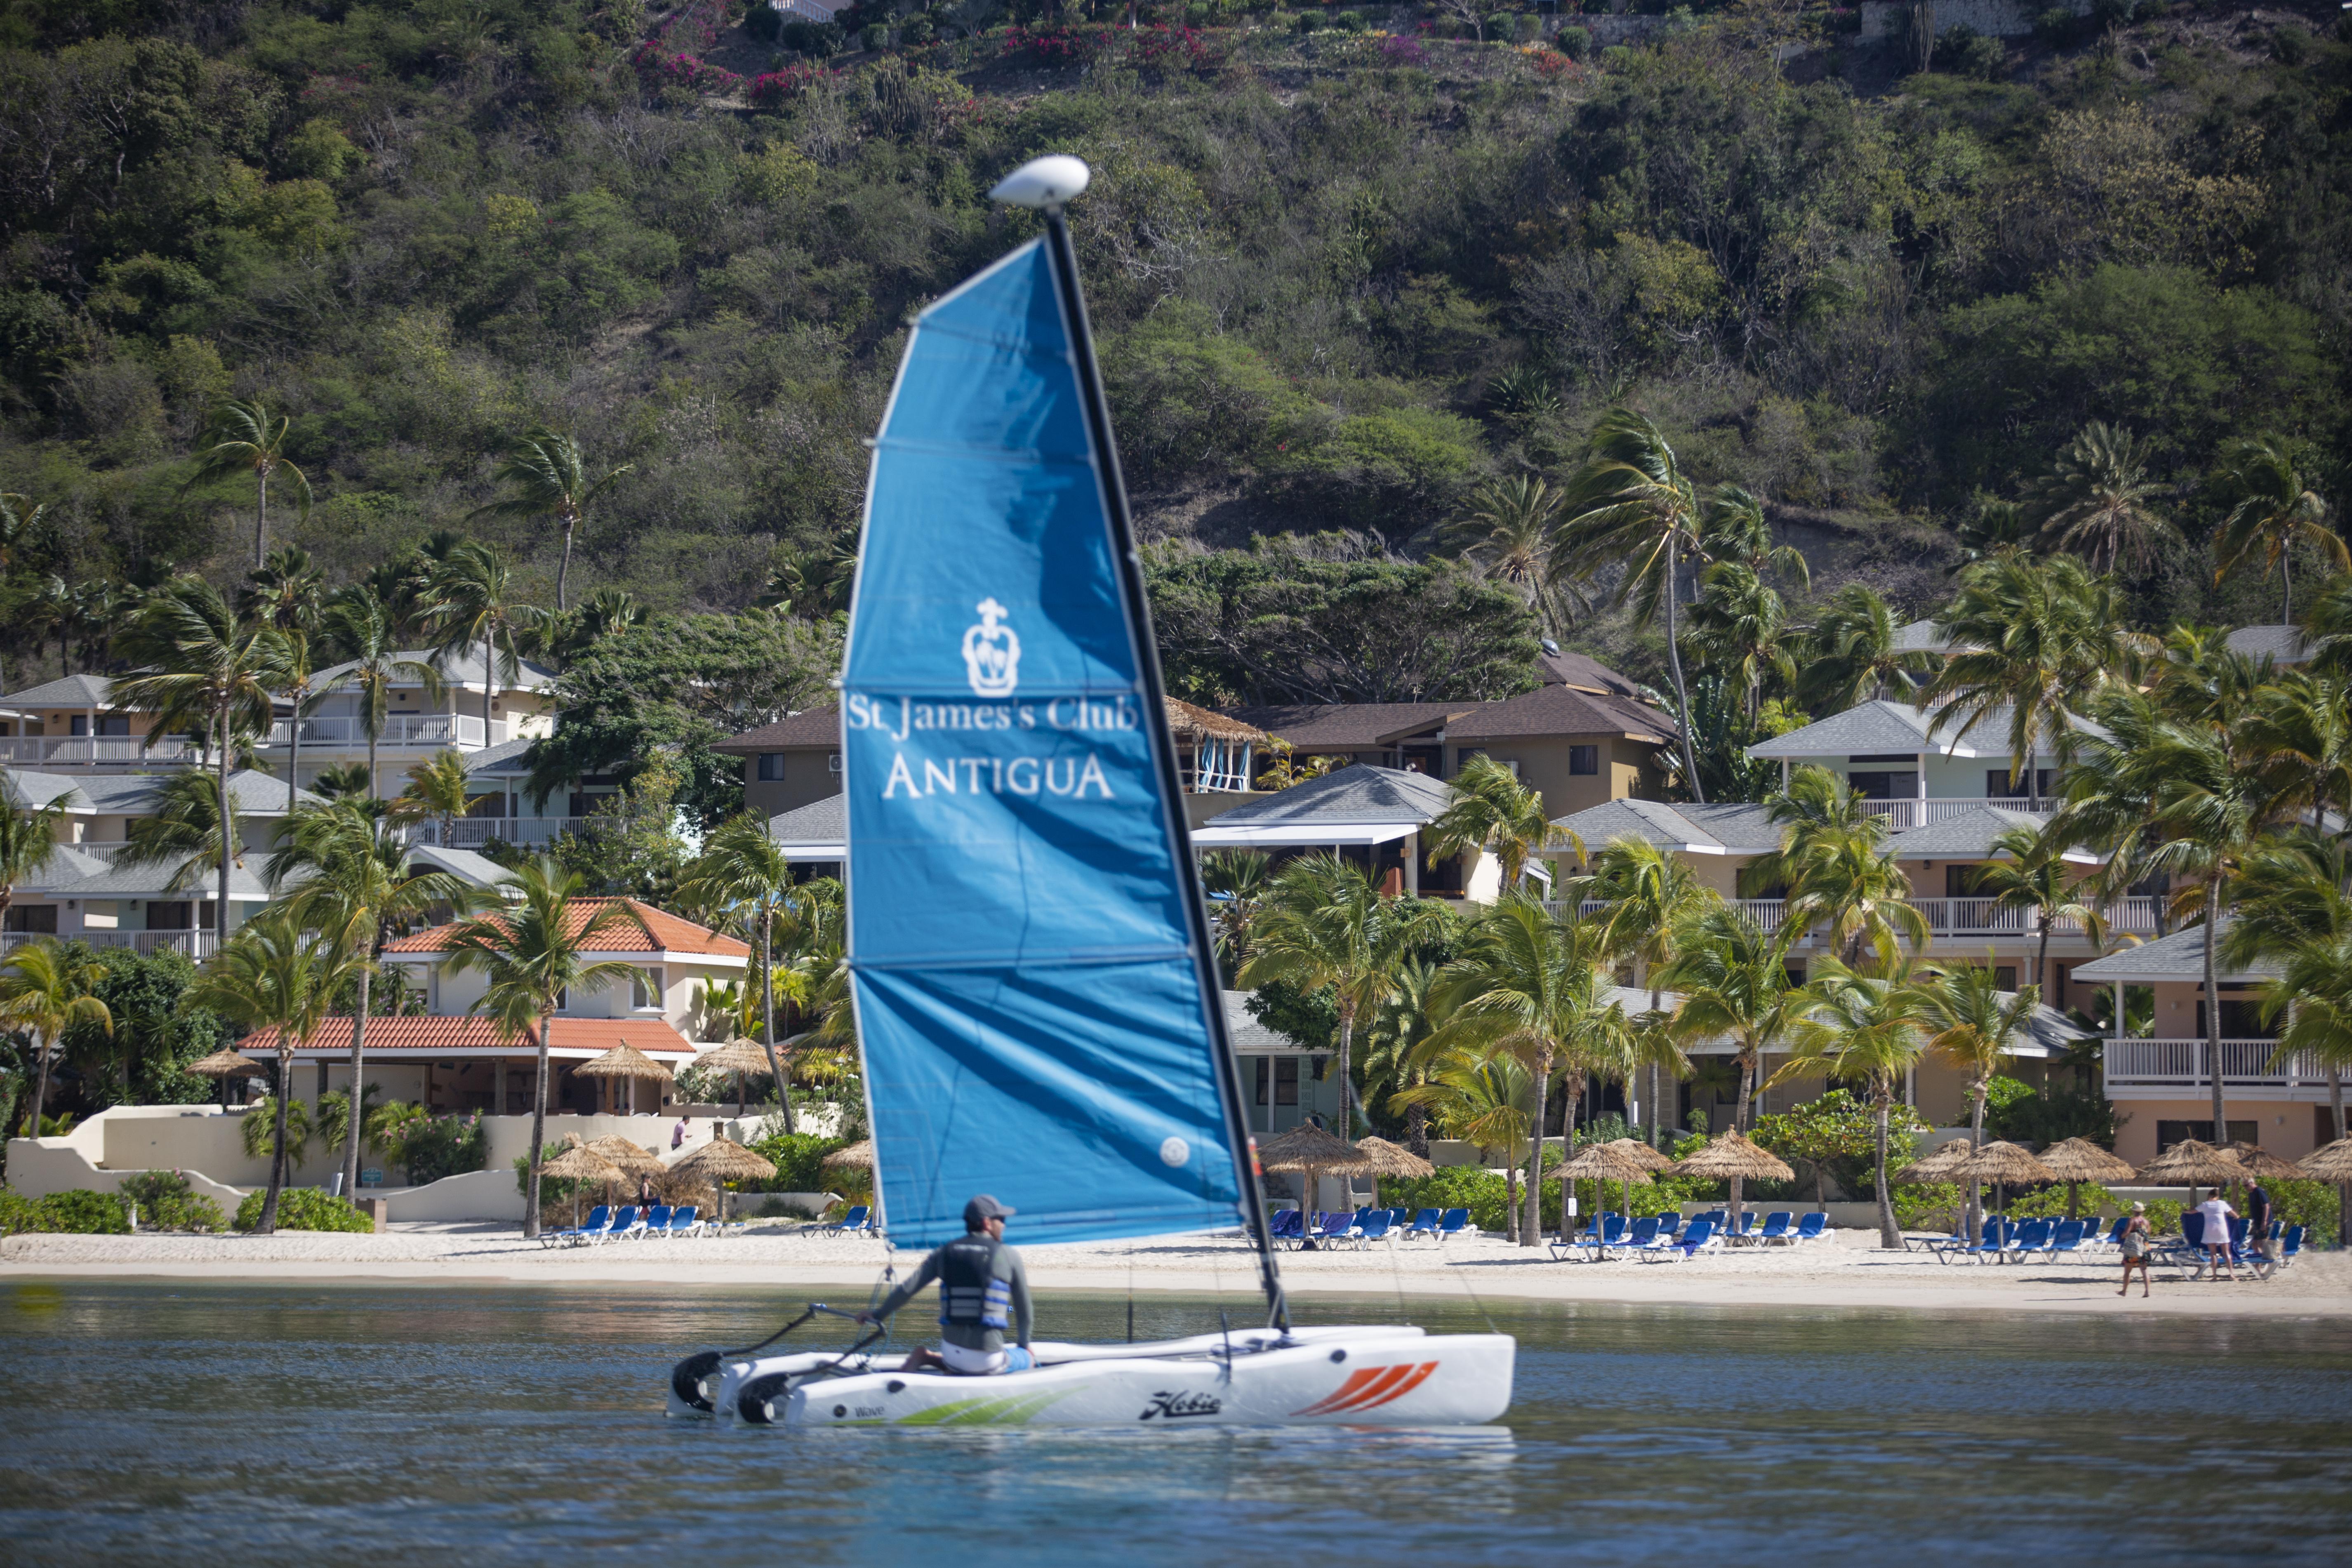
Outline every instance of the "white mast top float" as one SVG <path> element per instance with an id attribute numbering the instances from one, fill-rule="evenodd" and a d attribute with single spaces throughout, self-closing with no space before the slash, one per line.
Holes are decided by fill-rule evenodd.
<path id="1" fill-rule="evenodd" d="M 1090 180 L 1090 169 L 1081 159 L 1065 154 L 1052 154 L 1030 161 L 1004 178 L 990 194 L 992 200 L 1035 210 L 1060 207 L 1084 192 Z"/>

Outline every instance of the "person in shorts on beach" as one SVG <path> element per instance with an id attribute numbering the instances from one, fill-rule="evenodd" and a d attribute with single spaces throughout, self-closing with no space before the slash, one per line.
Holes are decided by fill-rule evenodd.
<path id="1" fill-rule="evenodd" d="M 2229 1222 L 2236 1213 L 2216 1189 L 2210 1198 L 2197 1205 L 2197 1211 L 2204 1219 L 2201 1242 L 2210 1277 L 2218 1280 L 2225 1268 L 2233 1283 L 2237 1279 L 2231 1256 Z"/>
<path id="2" fill-rule="evenodd" d="M 689 1119 L 682 1115 L 672 1131 L 672 1147 L 674 1151 L 681 1148 L 688 1136 L 689 1129 Z"/>
<path id="3" fill-rule="evenodd" d="M 963 1211 L 968 1234 L 932 1251 L 914 1273 L 877 1306 L 856 1315 L 860 1323 L 885 1321 L 935 1279 L 940 1287 L 941 1348 L 937 1352 L 918 1346 L 900 1369 L 911 1373 L 937 1367 L 954 1374 L 985 1375 L 1030 1370 L 1035 1363 L 1029 1349 L 1034 1312 L 1020 1254 L 1003 1241 L 1004 1224 L 1016 1212 L 984 1193 L 972 1198 Z"/>
<path id="4" fill-rule="evenodd" d="M 2153 1241 L 2151 1228 L 2147 1219 L 2145 1204 L 2136 1202 L 2119 1239 L 2123 1264 L 2123 1285 L 2118 1296 L 2127 1295 L 2130 1275 L 2136 1266 L 2142 1275 L 2144 1299 L 2151 1294 L 2148 1253 Z"/>

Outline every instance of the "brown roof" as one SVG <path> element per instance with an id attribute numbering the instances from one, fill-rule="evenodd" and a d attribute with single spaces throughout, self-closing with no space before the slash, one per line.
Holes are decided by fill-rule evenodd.
<path id="1" fill-rule="evenodd" d="M 1164 697 L 1163 700 L 1171 735 L 1181 741 L 1194 742 L 1206 738 L 1262 743 L 1268 739 L 1265 732 L 1238 721 L 1171 697 Z"/>
<path id="2" fill-rule="evenodd" d="M 630 918 L 605 927 L 594 939 L 596 952 L 703 954 L 749 958 L 749 944 L 631 899 L 586 899 L 573 900 L 572 930 L 576 932 L 598 910 L 618 904 Z M 387 942 L 386 953 L 446 952 L 456 926 L 453 922 Z"/>
<path id="3" fill-rule="evenodd" d="M 491 1019 L 475 1015 L 370 1017 L 365 1033 L 365 1048 L 372 1053 L 494 1049 L 507 1045 L 519 1053 L 536 1048 L 528 1039 L 501 1042 Z M 666 1021 L 650 1018 L 594 1018 L 557 1016 L 551 1020 L 549 1048 L 559 1051 L 605 1052 L 623 1043 L 646 1055 L 692 1056 L 696 1047 Z M 294 1048 L 349 1051 L 352 1019 L 346 1016 L 324 1018 L 316 1031 Z M 236 1048 L 248 1057 L 275 1052 L 278 1032 L 273 1026 L 247 1037 Z"/>
<path id="4" fill-rule="evenodd" d="M 1537 660 L 1538 675 L 1546 685 L 1559 685 L 1604 695 L 1615 695 L 1638 700 L 1641 694 L 1638 684 L 1583 653 L 1565 651 L 1541 654 Z"/>
<path id="5" fill-rule="evenodd" d="M 1375 747 L 1434 728 L 1484 705 L 1468 700 L 1447 703 L 1360 703 L 1242 707 L 1223 710 L 1226 716 L 1253 726 L 1303 751 Z"/>
<path id="6" fill-rule="evenodd" d="M 1551 685 L 1477 709 L 1447 727 L 1447 741 L 1472 743 L 1521 737 L 1583 735 L 1628 735 L 1664 742 L 1675 735 L 1675 728 L 1664 713 L 1622 698 L 1592 694 L 1566 686 Z"/>
<path id="7" fill-rule="evenodd" d="M 841 744 L 838 706 L 807 710 L 714 743 L 711 750 L 725 754 L 746 755 L 764 752 L 795 748 L 837 749 Z"/>

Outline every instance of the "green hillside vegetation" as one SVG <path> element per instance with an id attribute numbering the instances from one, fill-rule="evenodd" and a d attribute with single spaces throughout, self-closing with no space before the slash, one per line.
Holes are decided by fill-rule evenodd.
<path id="1" fill-rule="evenodd" d="M 524 591 L 549 604 L 570 534 L 570 601 L 623 589 L 656 617 L 777 603 L 797 621 L 836 611 L 874 431 L 910 312 L 1033 230 L 983 193 L 1024 157 L 1068 150 L 1097 170 L 1075 216 L 1127 461 L 1175 618 L 1206 630 L 1171 653 L 1179 685 L 1199 696 L 1280 696 L 1251 667 L 1317 637 L 1216 637 L 1215 583 L 1265 577 L 1326 607 L 1363 600 L 1367 572 L 1451 553 L 1491 482 L 1572 472 L 1602 411 L 1624 402 L 1654 417 L 1696 484 L 1738 483 L 1815 559 L 1811 589 L 1785 584 L 1799 621 L 1857 574 L 1924 613 L 1987 502 L 2051 496 L 2086 424 L 2119 431 L 2133 493 L 2170 525 L 2123 574 L 2136 618 L 2274 619 L 2278 595 L 2260 553 L 2216 583 L 2213 533 L 2237 498 L 2223 466 L 2231 439 L 2277 436 L 2330 507 L 2343 488 L 2351 53 L 2328 13 L 2110 1 L 2021 41 L 1947 37 L 1920 72 L 1910 43 L 1863 44 L 1853 14 L 1753 1 L 1673 11 L 1633 45 L 1518 43 L 1537 20 L 1479 4 L 1329 13 L 1144 5 L 1137 31 L 978 0 L 921 13 L 858 7 L 841 30 L 742 26 L 740 0 L 656 11 L 632 0 L 258 1 L 12 0 L 0 9 L 0 487 L 47 510 L 4 539 L 6 683 L 107 663 L 121 592 L 191 569 L 233 584 L 253 561 L 257 484 L 250 465 L 197 477 L 222 405 L 239 399 L 288 422 L 270 496 L 269 542 L 300 544 L 334 585 L 455 528 L 504 551 Z M 1533 625 L 1495 584 L 1425 564 L 1410 592 L 1433 616 L 1484 604 L 1496 626 L 1454 647 L 1373 650 L 1353 695 L 1493 695 L 1524 682 Z M 575 437 L 589 479 L 618 472 L 567 527 L 552 507 L 488 514 L 510 449 L 539 429 Z M 1662 644 L 1571 605 L 1552 627 L 1663 683 Z M 723 634 L 690 626 L 658 635 L 709 652 Z M 1293 535 L 1274 555 L 1190 560 Z"/>

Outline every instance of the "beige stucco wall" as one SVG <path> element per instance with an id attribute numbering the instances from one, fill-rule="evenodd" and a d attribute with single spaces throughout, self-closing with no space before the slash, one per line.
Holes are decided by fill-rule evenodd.
<path id="1" fill-rule="evenodd" d="M 1654 747 L 1619 737 L 1597 735 L 1517 738 L 1470 747 L 1453 748 L 1448 776 L 1458 770 L 1465 757 L 1481 751 L 1500 761 L 1517 763 L 1519 781 L 1540 795 L 1547 818 L 1557 818 L 1618 798 L 1658 798 L 1664 784 L 1654 765 Z M 1570 772 L 1570 746 L 1590 743 L 1600 747 L 1599 773 L 1580 776 Z"/>

